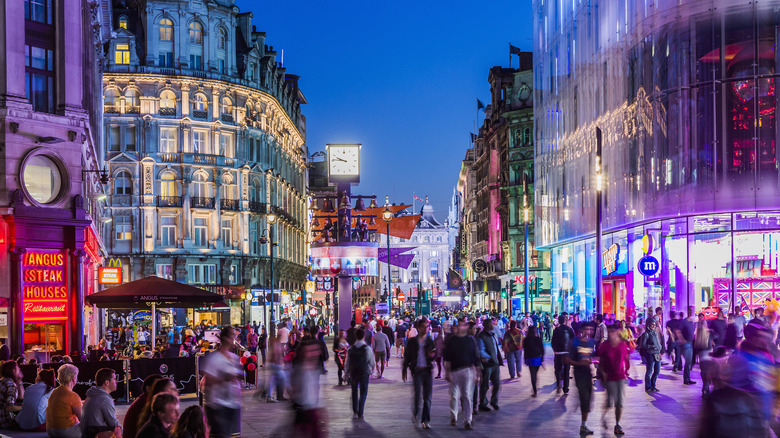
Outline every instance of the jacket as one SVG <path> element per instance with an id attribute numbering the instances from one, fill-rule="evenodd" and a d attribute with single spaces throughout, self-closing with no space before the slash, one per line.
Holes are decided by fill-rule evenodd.
<path id="1" fill-rule="evenodd" d="M 637 350 L 644 355 L 651 355 L 660 354 L 662 350 L 662 344 L 660 339 L 656 330 L 651 330 L 648 328 L 640 337 L 637 344 Z M 653 320 L 649 318 L 648 322 Z"/>
<path id="2" fill-rule="evenodd" d="M 500 352 L 498 348 L 501 344 L 495 332 L 489 332 L 483 330 L 476 336 L 479 347 L 480 357 L 483 359 L 488 359 L 484 366 L 503 366 L 503 360 Z"/>
<path id="3" fill-rule="evenodd" d="M 153 414 L 150 418 L 139 430 L 135 438 L 169 438 L 170 434 L 170 430 L 166 429 L 162 424 L 157 415 Z"/>
<path id="4" fill-rule="evenodd" d="M 419 338 L 415 336 L 407 340 L 407 344 L 404 353 L 402 369 L 403 374 L 405 375 L 407 369 L 411 370 L 412 375 L 416 373 L 419 348 Z M 431 370 L 433 369 L 433 360 L 435 356 L 435 346 L 433 341 L 430 336 L 425 336 L 424 350 L 426 354 L 426 369 Z"/>
<path id="5" fill-rule="evenodd" d="M 82 436 L 86 438 L 92 438 L 98 433 L 105 431 L 110 431 L 120 424 L 116 416 L 116 414 L 114 402 L 110 394 L 97 387 L 93 387 L 86 391 L 87 398 L 83 406 L 82 413 L 81 425 L 83 433 Z"/>

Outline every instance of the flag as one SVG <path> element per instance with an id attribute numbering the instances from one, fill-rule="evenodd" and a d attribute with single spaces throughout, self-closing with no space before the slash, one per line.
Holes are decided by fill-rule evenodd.
<path id="1" fill-rule="evenodd" d="M 512 45 L 513 44 L 509 43 L 509 49 L 510 55 L 520 55 L 521 53 L 521 49 Z"/>
<path id="2" fill-rule="evenodd" d="M 424 200 L 419 197 L 415 194 L 413 192 L 413 195 L 414 199 L 421 202 L 425 202 Z"/>
<path id="3" fill-rule="evenodd" d="M 471 141 L 472 143 L 475 142 L 478 137 L 476 134 L 472 133 L 470 133 Z"/>
<path id="4" fill-rule="evenodd" d="M 478 110 L 486 108 L 485 107 L 485 106 L 477 97 L 477 108 Z"/>

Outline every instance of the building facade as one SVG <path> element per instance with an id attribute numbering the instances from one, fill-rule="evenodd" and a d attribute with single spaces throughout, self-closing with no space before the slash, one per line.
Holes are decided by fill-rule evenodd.
<path id="1" fill-rule="evenodd" d="M 442 296 L 447 284 L 447 274 L 450 265 L 449 260 L 448 228 L 436 219 L 433 208 L 426 197 L 426 202 L 421 208 L 419 220 L 409 240 L 397 237 L 390 237 L 390 245 L 391 251 L 395 248 L 401 248 L 408 249 L 401 254 L 409 254 L 414 256 L 408 268 L 404 269 L 396 266 L 390 266 L 390 276 L 392 289 L 390 293 L 394 310 L 404 306 L 409 310 L 414 310 L 414 306 L 420 296 L 419 290 L 429 292 L 428 297 L 434 306 L 439 303 L 438 298 Z M 381 293 L 388 289 L 386 264 L 380 262 L 380 269 L 379 276 Z M 388 235 L 376 233 L 380 243 L 379 248 L 386 248 Z M 406 296 L 405 302 L 397 300 L 399 291 Z"/>
<path id="2" fill-rule="evenodd" d="M 53 354 L 67 354 L 84 351 L 85 341 L 96 343 L 95 333 L 89 331 L 94 314 L 83 308 L 84 297 L 96 289 L 96 269 L 105 254 L 101 241 L 103 205 L 100 196 L 104 189 L 98 170 L 103 166 L 99 147 L 101 140 L 100 72 L 103 44 L 110 36 L 108 24 L 110 5 L 104 2 L 67 1 L 1 1 L 0 25 L 3 35 L 0 51 L 0 155 L 3 176 L 0 185 L 0 305 L 6 321 L 0 327 L 0 336 L 8 338 L 11 352 L 41 359 Z"/>
<path id="3" fill-rule="evenodd" d="M 114 227 L 106 242 L 112 255 L 123 261 L 125 282 L 153 275 L 209 287 L 226 295 L 231 311 L 220 315 L 177 313 L 177 325 L 207 319 L 219 324 L 241 322 L 242 318 L 250 318 L 249 301 L 240 303 L 251 289 L 271 288 L 270 244 L 260 244 L 260 237 L 274 231 L 274 289 L 282 289 L 282 302 L 292 303 L 291 292 L 303 289 L 307 273 L 307 156 L 305 120 L 300 107 L 307 102 L 298 86 L 298 77 L 289 73 L 276 59 L 276 52 L 265 44 L 265 33 L 254 30 L 251 13 L 240 13 L 232 1 L 202 2 L 162 0 L 143 2 L 115 2 L 112 25 L 117 35 L 110 45 L 111 56 L 103 79 L 105 154 L 113 184 L 108 203 Z M 267 219 L 272 212 L 278 218 L 272 226 Z M 265 300 L 252 299 L 253 309 Z M 250 319 L 264 319 L 254 311 Z"/>
<path id="4" fill-rule="evenodd" d="M 656 306 L 678 310 L 716 306 L 727 308 L 757 307 L 780 292 L 778 241 L 780 234 L 780 185 L 776 94 L 778 2 L 686 1 L 674 2 L 587 2 L 564 8 L 554 2 L 534 1 L 535 31 L 535 129 L 537 224 L 537 244 L 551 250 L 553 305 L 555 309 L 592 314 L 600 290 L 603 311 L 624 318 Z M 597 128 L 602 131 L 601 167 L 603 171 L 603 245 L 596 248 Z M 596 252 L 603 253 L 603 264 L 596 267 Z M 596 270 L 602 270 L 603 282 L 596 285 Z"/>

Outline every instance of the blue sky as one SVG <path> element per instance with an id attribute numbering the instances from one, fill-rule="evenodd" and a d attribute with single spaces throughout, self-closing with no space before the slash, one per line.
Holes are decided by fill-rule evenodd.
<path id="1" fill-rule="evenodd" d="M 345 0 L 339 1 L 313 0 L 268 2 L 236 0 L 241 12 L 252 11 L 257 30 L 267 32 L 266 43 L 280 53 L 283 48 L 286 71 L 301 76 L 300 85 L 309 103 L 302 108 L 307 120 L 309 153 L 324 150 L 325 143 L 363 143 L 361 183 L 353 192 L 378 195 L 380 204 L 388 194 L 393 202 L 412 202 L 412 192 L 423 198 L 428 195 L 439 219 L 443 222 L 477 115 L 476 98 L 489 103 L 488 70 L 495 65 L 508 66 L 508 42 L 529 52 L 532 48 L 531 0 L 490 2 L 458 0 L 452 1 L 429 0 L 384 2 Z"/>

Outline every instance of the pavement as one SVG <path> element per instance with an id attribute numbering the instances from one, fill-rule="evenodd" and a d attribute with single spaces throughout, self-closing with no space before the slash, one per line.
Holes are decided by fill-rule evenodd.
<path id="1" fill-rule="evenodd" d="M 577 391 L 573 381 L 569 395 L 555 394 L 552 354 L 548 344 L 544 370 L 540 370 L 538 378 L 539 395 L 533 399 L 528 368 L 524 367 L 520 378 L 509 381 L 507 367 L 501 367 L 502 384 L 499 399 L 500 411 L 480 412 L 474 418 L 474 430 L 464 431 L 461 418 L 457 427 L 449 425 L 449 399 L 448 384 L 444 379 L 434 380 L 431 420 L 432 430 L 423 430 L 411 423 L 412 384 L 401 380 L 400 359 L 392 357 L 383 379 L 370 379 L 364 421 L 352 420 L 350 387 L 337 386 L 336 366 L 331 356 L 326 366 L 329 372 L 321 378 L 321 403 L 327 409 L 328 437 L 460 437 L 485 437 L 496 438 L 526 436 L 549 438 L 579 436 L 580 415 Z M 697 366 L 691 374 L 697 385 L 683 386 L 681 373 L 671 373 L 671 365 L 664 365 L 658 380 L 659 393 L 645 394 L 643 383 L 644 369 L 635 353 L 632 359 L 622 422 L 626 437 L 636 436 L 685 437 L 694 435 L 701 403 L 701 381 Z M 243 437 L 291 437 L 292 413 L 289 402 L 275 403 L 258 402 L 253 396 L 257 390 L 249 389 L 242 392 L 241 432 Z M 603 429 L 600 424 L 606 396 L 601 384 L 596 384 L 592 411 L 587 425 L 595 431 L 595 437 L 613 437 L 614 415 L 612 411 L 606 416 L 608 429 Z M 45 437 L 46 433 L 0 432 L 0 436 L 19 437 Z M 180 412 L 198 401 L 192 396 L 182 398 Z M 116 411 L 122 421 L 128 405 L 119 405 Z"/>

